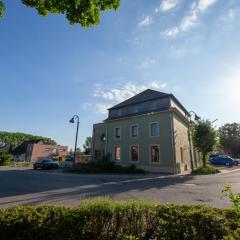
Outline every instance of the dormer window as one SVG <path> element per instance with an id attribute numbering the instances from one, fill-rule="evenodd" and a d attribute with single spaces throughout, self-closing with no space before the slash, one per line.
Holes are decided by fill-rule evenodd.
<path id="1" fill-rule="evenodd" d="M 133 111 L 134 113 L 138 113 L 139 111 L 139 106 L 133 106 Z"/>
<path id="2" fill-rule="evenodd" d="M 121 117 L 122 115 L 122 109 L 118 109 L 117 112 L 118 117 Z"/>

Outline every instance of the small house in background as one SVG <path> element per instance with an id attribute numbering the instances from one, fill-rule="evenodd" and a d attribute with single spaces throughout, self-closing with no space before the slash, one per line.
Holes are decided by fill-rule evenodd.
<path id="1" fill-rule="evenodd" d="M 49 158 L 57 160 L 65 160 L 67 156 L 68 152 L 68 147 L 64 146 L 56 145 L 51 145 L 45 144 L 40 140 L 28 140 L 23 142 L 16 147 L 12 150 L 12 154 L 14 155 L 14 160 L 17 161 L 21 161 L 34 162 L 38 160 L 39 159 L 45 158 Z"/>
<path id="2" fill-rule="evenodd" d="M 106 154 L 110 155 L 112 160 L 121 165 L 125 166 L 134 164 L 138 167 L 150 172 L 179 173 L 189 172 L 198 165 L 200 155 L 193 147 L 189 125 L 190 121 L 190 114 L 186 109 L 177 99 L 173 94 L 168 94 L 148 89 L 133 97 L 109 109 L 108 117 L 104 122 L 93 125 L 93 160 L 101 159 Z"/>

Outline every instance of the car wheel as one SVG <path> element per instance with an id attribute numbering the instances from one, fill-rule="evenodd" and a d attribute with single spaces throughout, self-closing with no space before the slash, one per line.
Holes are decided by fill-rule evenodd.
<path id="1" fill-rule="evenodd" d="M 230 164 L 228 163 L 224 164 L 227 166 L 230 166 Z"/>

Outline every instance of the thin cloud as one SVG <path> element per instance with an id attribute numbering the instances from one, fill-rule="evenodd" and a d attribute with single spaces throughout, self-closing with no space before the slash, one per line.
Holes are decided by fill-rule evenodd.
<path id="1" fill-rule="evenodd" d="M 165 88 L 166 88 L 166 83 L 162 83 L 155 81 L 152 82 L 148 84 L 144 84 L 130 83 L 132 82 L 127 83 L 121 87 L 111 88 L 113 89 L 106 88 L 99 84 L 97 84 L 93 96 L 102 99 L 103 103 L 99 103 L 95 104 L 96 112 L 98 114 L 107 114 L 107 109 L 114 105 L 127 99 L 149 88 L 157 90 L 161 90 Z M 108 101 L 107 103 L 105 102 Z"/>
<path id="2" fill-rule="evenodd" d="M 155 12 L 161 12 L 159 11 L 163 12 L 166 12 L 174 8 L 178 5 L 179 1 L 177 0 L 163 0 L 160 5 L 160 7 L 155 9 Z"/>
<path id="3" fill-rule="evenodd" d="M 199 17 L 210 7 L 218 1 L 216 0 L 197 0 L 199 1 L 195 1 L 191 6 L 190 10 L 186 16 L 182 19 L 179 25 L 180 26 L 175 26 L 171 28 L 169 28 L 162 32 L 161 35 L 168 37 L 174 37 L 180 33 L 180 32 L 184 32 L 189 30 L 196 26 L 197 25 L 199 21 Z"/>
<path id="4" fill-rule="evenodd" d="M 138 23 L 138 27 L 145 27 L 151 25 L 153 22 L 153 20 L 151 16 L 146 16 L 143 20 Z"/>

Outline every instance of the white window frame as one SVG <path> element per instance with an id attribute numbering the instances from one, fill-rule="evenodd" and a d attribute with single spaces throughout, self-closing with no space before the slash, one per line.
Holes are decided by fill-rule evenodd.
<path id="1" fill-rule="evenodd" d="M 139 145 L 137 144 L 133 144 L 129 146 L 129 162 L 134 163 L 139 163 L 139 157 L 140 159 L 139 152 Z M 132 159 L 132 155 L 131 151 L 132 147 L 137 147 L 138 153 L 138 160 L 137 161 L 133 161 Z"/>
<path id="2" fill-rule="evenodd" d="M 153 122 L 150 122 L 149 125 L 149 137 L 154 138 L 159 137 L 159 122 L 157 121 Z M 157 124 L 158 131 L 156 136 L 152 136 L 152 130 L 151 132 L 152 129 L 151 128 L 152 124 Z"/>
<path id="3" fill-rule="evenodd" d="M 118 145 L 114 145 L 113 152 L 113 160 L 117 162 L 121 162 L 122 155 L 122 151 L 121 146 L 119 143 Z M 117 153 L 115 151 L 116 147 L 120 147 L 120 159 L 119 160 L 114 157 L 116 157 L 115 153 Z"/>
<path id="4" fill-rule="evenodd" d="M 161 152 L 160 145 L 158 144 L 150 144 L 149 147 L 149 160 L 150 164 L 152 164 L 159 165 L 161 161 Z M 153 162 L 152 159 L 152 154 L 151 150 L 153 149 L 150 149 L 154 146 L 157 146 L 159 149 L 159 162 Z"/>
<path id="5" fill-rule="evenodd" d="M 120 126 L 118 126 L 114 128 L 114 139 L 117 140 L 121 140 L 122 136 L 122 127 Z M 116 136 L 116 129 L 119 128 L 120 130 L 120 136 L 118 139 Z"/>
<path id="6" fill-rule="evenodd" d="M 138 139 L 139 137 L 139 124 L 131 124 L 130 127 L 130 138 L 133 139 Z M 137 136 L 136 137 L 132 135 L 132 129 L 135 125 L 137 128 Z"/>

